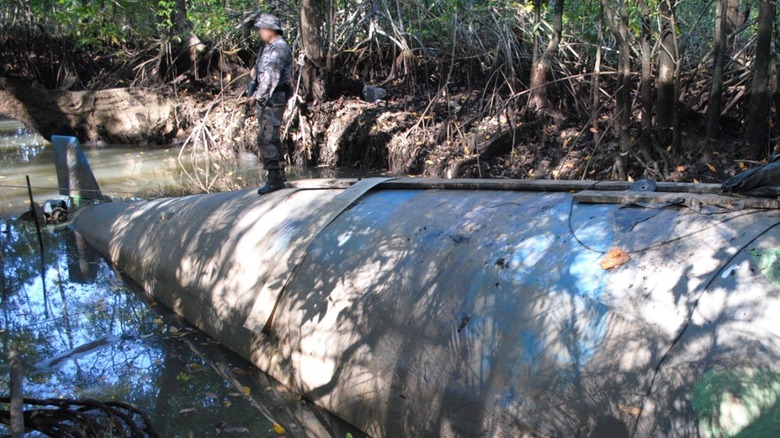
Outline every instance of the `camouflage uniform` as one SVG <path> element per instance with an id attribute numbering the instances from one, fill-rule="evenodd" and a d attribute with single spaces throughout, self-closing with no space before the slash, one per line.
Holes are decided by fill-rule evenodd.
<path id="1" fill-rule="evenodd" d="M 259 52 L 255 68 L 255 91 L 253 96 L 256 100 L 259 124 L 258 139 L 257 139 L 260 156 L 267 171 L 284 172 L 284 153 L 280 137 L 280 126 L 285 110 L 290 87 L 290 79 L 292 60 L 291 48 L 281 35 Z"/>

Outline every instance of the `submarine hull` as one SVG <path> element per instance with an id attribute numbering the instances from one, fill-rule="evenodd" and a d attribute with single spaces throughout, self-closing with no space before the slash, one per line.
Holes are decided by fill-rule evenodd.
<path id="1" fill-rule="evenodd" d="M 252 190 L 140 202 L 104 204 L 84 208 L 74 220 L 74 228 L 119 269 L 165 305 L 293 390 L 373 436 L 514 436 L 629 437 L 723 436 L 746 430 L 772 435 L 780 420 L 775 404 L 780 405 L 780 324 L 775 321 L 780 311 L 780 212 L 773 210 L 695 210 L 669 205 L 580 204 L 567 192 L 383 188 L 384 179 L 369 179 L 339 188 L 290 189 L 259 197 Z"/>

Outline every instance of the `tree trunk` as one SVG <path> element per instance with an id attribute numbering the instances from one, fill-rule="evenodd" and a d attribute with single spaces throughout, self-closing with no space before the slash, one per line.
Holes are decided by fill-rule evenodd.
<path id="1" fill-rule="evenodd" d="M 775 61 L 773 73 L 774 87 L 771 91 L 772 92 L 775 110 L 774 117 L 774 127 L 780 127 L 780 59 L 776 56 L 774 60 Z M 780 48 L 780 23 L 776 22 L 774 30 L 774 45 L 775 49 Z M 780 153 L 780 145 L 775 144 L 772 154 L 776 154 Z"/>
<path id="2" fill-rule="evenodd" d="M 602 0 L 602 4 L 607 15 L 611 31 L 617 43 L 619 53 L 617 75 L 616 116 L 615 129 L 619 141 L 620 151 L 615 158 L 613 174 L 619 179 L 623 180 L 627 178 L 625 157 L 631 150 L 631 140 L 629 130 L 632 102 L 631 71 L 631 56 L 628 38 L 628 13 L 624 0 L 619 0 L 616 11 L 609 4 L 609 0 Z"/>
<path id="3" fill-rule="evenodd" d="M 323 13 L 323 0 L 302 0 L 300 22 L 301 45 L 306 57 L 302 76 L 303 96 L 307 101 L 316 100 L 323 100 L 327 94 L 328 72 L 326 68 L 322 43 Z"/>
<path id="4" fill-rule="evenodd" d="M 177 35 L 181 35 L 192 31 L 193 28 L 187 17 L 187 13 L 186 0 L 175 0 L 175 6 L 173 15 L 172 19 L 173 25 L 173 32 Z"/>
<path id="5" fill-rule="evenodd" d="M 561 40 L 563 24 L 563 18 L 564 0 L 555 0 L 555 5 L 553 21 L 553 32 L 547 46 L 541 56 L 538 56 L 532 67 L 530 81 L 530 96 L 528 104 L 529 109 L 537 111 L 547 111 L 550 107 L 548 92 L 548 79 L 550 75 L 552 66 L 552 62 L 557 51 Z M 538 8 L 540 6 L 537 1 L 534 8 Z"/>
<path id="6" fill-rule="evenodd" d="M 533 66 L 539 63 L 541 56 L 541 46 L 539 32 L 535 31 L 533 33 L 532 60 L 532 70 L 531 74 L 533 74 Z M 533 20 L 534 29 L 540 28 L 541 24 L 541 7 L 542 3 L 541 0 L 533 0 L 534 22 Z M 528 103 L 526 107 L 530 107 L 530 98 Z"/>
<path id="7" fill-rule="evenodd" d="M 601 84 L 601 79 L 600 81 L 602 58 L 602 46 L 604 42 L 603 33 L 604 9 L 603 4 L 599 4 L 599 14 L 597 36 L 597 46 L 593 74 L 591 80 L 591 121 L 594 138 L 596 142 L 600 141 L 601 132 L 599 124 L 598 117 L 601 106 L 600 90 Z"/>
<path id="8" fill-rule="evenodd" d="M 334 4 L 335 0 L 328 0 L 327 28 L 327 44 L 326 67 L 327 71 L 332 72 L 333 70 L 333 64 L 335 56 L 336 26 L 336 12 Z"/>
<path id="9" fill-rule="evenodd" d="M 617 96 L 619 109 L 620 108 L 618 117 L 620 154 L 615 160 L 615 172 L 619 179 L 623 180 L 627 179 L 625 158 L 631 150 L 631 140 L 629 131 L 632 109 L 631 59 L 628 26 L 629 18 L 625 1 L 621 0 L 619 3 L 619 34 L 618 45 L 620 52 L 617 79 L 620 88 Z"/>
<path id="10" fill-rule="evenodd" d="M 771 51 L 771 43 L 773 27 L 775 0 L 761 0 L 759 5 L 758 30 L 752 82 L 750 96 L 750 108 L 748 116 L 747 134 L 748 156 L 754 159 L 761 159 L 768 151 L 770 124 L 769 118 L 770 110 L 769 81 Z"/>
<path id="11" fill-rule="evenodd" d="M 646 0 L 639 0 L 641 11 L 641 21 L 642 25 L 641 40 L 641 76 L 640 81 L 639 96 L 641 104 L 641 130 L 640 143 L 642 148 L 646 151 L 650 150 L 651 143 L 653 96 L 653 69 L 652 54 L 653 48 L 650 10 Z"/>
<path id="12" fill-rule="evenodd" d="M 748 18 L 752 1 L 740 0 L 718 0 L 725 9 L 726 21 L 724 31 L 727 37 L 733 33 L 738 28 L 745 24 Z"/>
<path id="13" fill-rule="evenodd" d="M 707 151 L 711 149 L 713 140 L 719 139 L 720 121 L 722 106 L 723 80 L 724 66 L 727 47 L 727 36 L 728 16 L 727 12 L 729 4 L 735 0 L 718 0 L 717 5 L 717 15 L 714 41 L 715 65 L 712 76 L 711 85 L 711 89 L 707 111 L 707 132 L 706 136 L 707 144 Z"/>
<path id="14" fill-rule="evenodd" d="M 198 60 L 207 47 L 193 31 L 193 27 L 187 17 L 187 7 L 186 0 L 175 0 L 174 5 L 170 18 L 170 28 L 166 29 L 164 38 L 162 38 L 158 55 L 157 70 L 157 79 L 161 82 L 169 81 L 182 74 L 189 72 L 196 81 L 201 79 L 198 69 Z"/>
<path id="15" fill-rule="evenodd" d="M 193 26 L 187 17 L 187 5 L 186 0 L 176 0 L 175 5 L 174 24 L 173 33 L 179 36 L 181 41 L 177 56 L 182 57 L 187 56 L 184 60 L 184 68 L 177 69 L 177 75 L 188 70 L 196 80 L 202 79 L 198 68 L 198 62 L 202 54 L 206 50 L 206 46 L 194 31 Z"/>
<path id="16" fill-rule="evenodd" d="M 677 59 L 676 40 L 676 34 L 673 24 L 672 16 L 675 0 L 662 0 L 659 7 L 660 13 L 660 45 L 658 59 L 658 75 L 656 87 L 657 96 L 656 119 L 656 125 L 658 141 L 663 148 L 671 144 L 675 116 L 674 116 L 677 98 L 675 90 L 675 72 Z"/>

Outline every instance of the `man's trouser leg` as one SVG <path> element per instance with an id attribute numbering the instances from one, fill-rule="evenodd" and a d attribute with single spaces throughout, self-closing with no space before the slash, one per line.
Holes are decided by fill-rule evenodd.
<path id="1" fill-rule="evenodd" d="M 279 107 L 276 106 L 258 110 L 259 121 L 258 144 L 259 153 L 265 169 L 268 173 L 268 178 L 265 185 L 258 190 L 258 193 L 262 195 L 284 188 L 286 179 L 284 170 L 285 160 L 280 135 L 280 126 L 284 111 L 284 106 Z"/>

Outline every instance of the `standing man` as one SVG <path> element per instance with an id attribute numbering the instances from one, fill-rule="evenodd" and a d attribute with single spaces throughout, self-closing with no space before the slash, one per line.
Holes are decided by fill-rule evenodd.
<path id="1" fill-rule="evenodd" d="M 258 141 L 258 149 L 264 168 L 269 173 L 265 185 L 258 190 L 258 194 L 264 195 L 284 188 L 286 179 L 284 169 L 285 162 L 280 133 L 280 127 L 290 93 L 290 79 L 292 60 L 291 48 L 284 39 L 280 19 L 270 14 L 262 14 L 255 23 L 255 28 L 259 29 L 260 37 L 265 45 L 258 55 L 252 76 L 255 86 L 253 95 L 248 98 L 249 107 L 256 109 L 259 123 Z"/>

